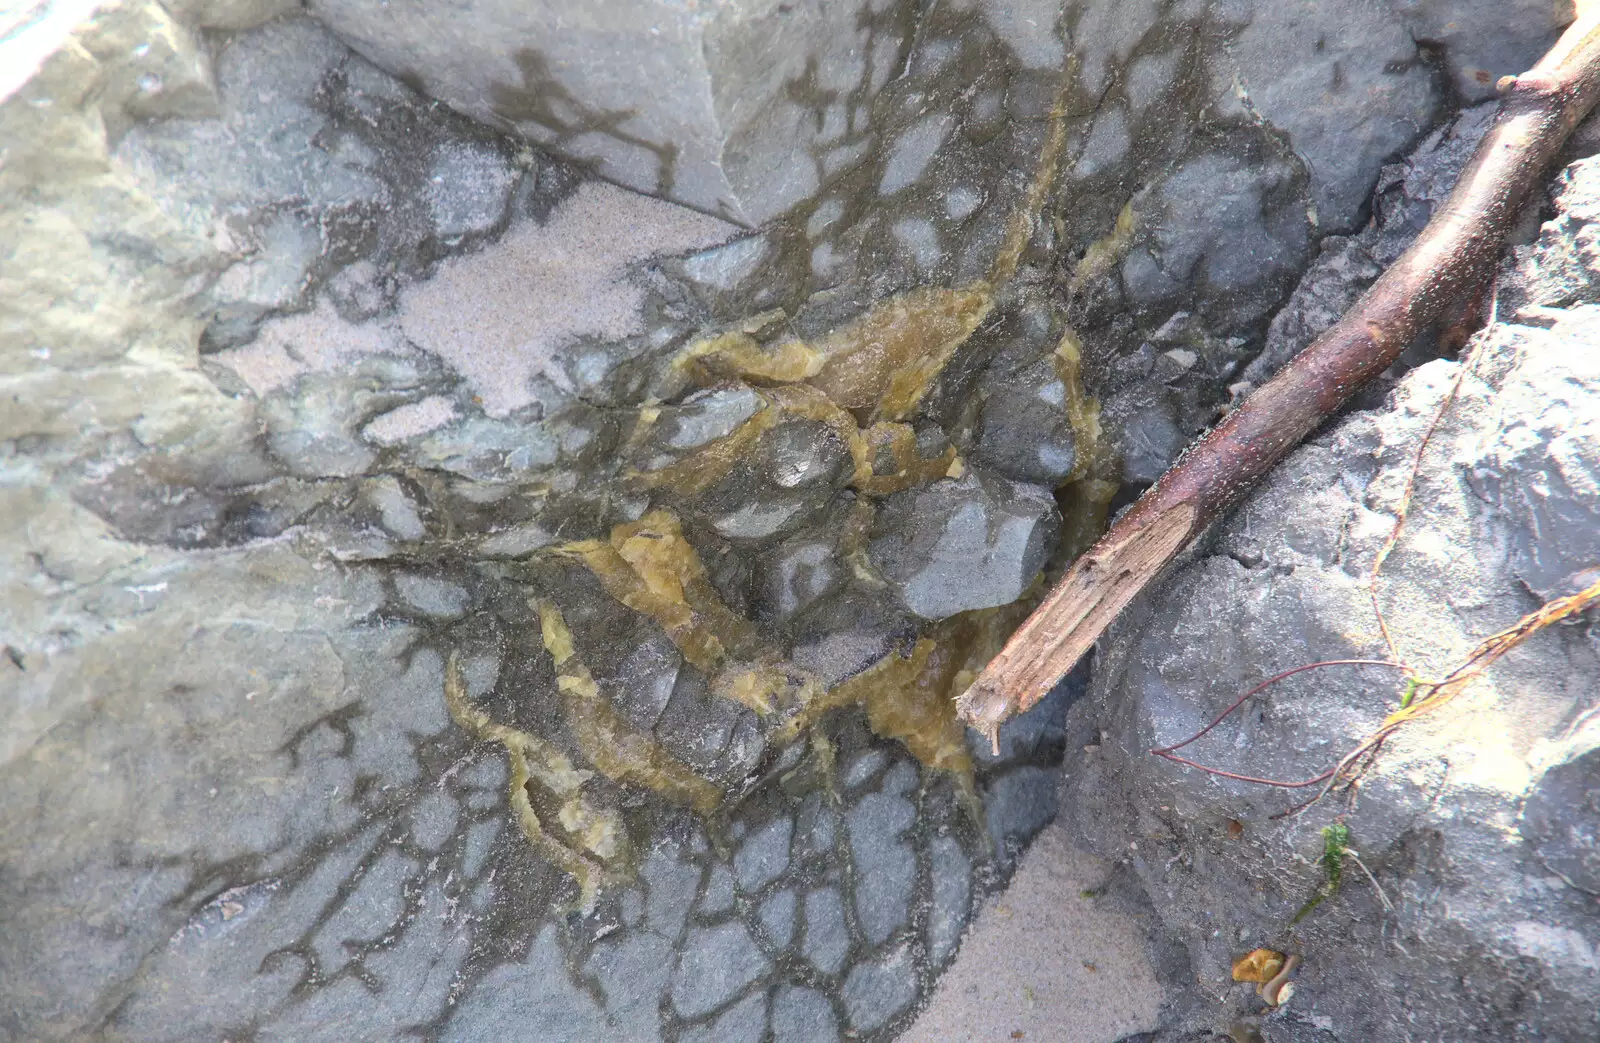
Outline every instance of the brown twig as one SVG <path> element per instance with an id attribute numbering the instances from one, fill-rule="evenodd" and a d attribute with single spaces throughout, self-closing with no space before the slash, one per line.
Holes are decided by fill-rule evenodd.
<path id="1" fill-rule="evenodd" d="M 1340 407 L 1357 388 L 1387 368 L 1410 342 L 1465 293 L 1481 287 L 1525 198 L 1573 129 L 1600 97 L 1600 5 L 1588 6 L 1532 71 L 1501 80 L 1502 108 L 1452 192 L 1416 241 L 1341 319 L 1199 441 L 1073 566 L 958 702 L 962 718 L 995 741 L 1002 721 L 1034 704 L 1086 653 L 1119 612 L 1212 522 L 1232 508 L 1279 459 Z"/>

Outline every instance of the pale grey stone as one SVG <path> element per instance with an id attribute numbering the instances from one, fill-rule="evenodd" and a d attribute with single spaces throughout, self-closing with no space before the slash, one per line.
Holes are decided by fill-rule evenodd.
<path id="1" fill-rule="evenodd" d="M 967 186 L 959 185 L 947 190 L 945 198 L 945 213 L 950 220 L 957 222 L 965 221 L 984 202 L 982 194 L 975 189 Z"/>
<path id="2" fill-rule="evenodd" d="M 395 577 L 396 591 L 411 607 L 429 616 L 446 619 L 459 617 L 466 609 L 468 593 L 457 585 L 437 578 L 411 573 L 401 573 Z"/>
<path id="3" fill-rule="evenodd" d="M 1550 331 L 1529 330 L 1523 339 L 1526 345 L 1502 385 L 1498 400 L 1500 415 L 1473 464 L 1475 484 L 1511 521 L 1512 563 L 1517 576 L 1543 600 L 1571 594 L 1582 586 L 1570 580 L 1600 564 L 1600 359 L 1595 352 L 1566 352 L 1556 346 L 1568 336 L 1580 342 L 1600 342 L 1600 304 L 1574 308 Z M 1600 164 L 1593 164 L 1600 182 Z"/>
<path id="4" fill-rule="evenodd" d="M 672 940 L 650 931 L 628 931 L 618 939 L 606 938 L 595 944 L 584 966 L 585 973 L 598 982 L 604 997 L 606 1014 L 614 1038 L 654 1039 L 659 1037 L 659 1008 L 672 966 L 674 946 Z"/>
<path id="5" fill-rule="evenodd" d="M 812 856 L 832 856 L 837 828 L 837 815 L 830 801 L 824 799 L 821 794 L 812 794 L 805 798 L 798 813 L 795 846 L 796 857 L 801 859 Z"/>
<path id="6" fill-rule="evenodd" d="M 1065 409 L 1066 391 L 1049 359 L 1043 359 L 1017 369 L 997 372 L 994 366 L 986 376 L 974 455 L 989 467 L 1011 478 L 1053 487 L 1069 476 L 1078 463 L 1077 434 Z"/>
<path id="7" fill-rule="evenodd" d="M 693 395 L 678 407 L 664 409 L 651 432 L 652 438 L 657 438 L 667 447 L 677 450 L 698 448 L 730 434 L 759 410 L 762 404 L 759 396 L 750 387 L 740 386 L 714 389 Z M 654 463 L 656 468 L 664 463 Z"/>
<path id="8" fill-rule="evenodd" d="M 782 948 L 787 947 L 794 934 L 796 919 L 797 898 L 793 889 L 786 889 L 774 893 L 765 900 L 760 907 L 759 916 L 762 927 L 767 937 L 773 945 Z"/>
<path id="9" fill-rule="evenodd" d="M 845 769 L 841 776 L 841 785 L 847 790 L 853 790 L 873 779 L 889 761 L 888 753 L 881 747 L 873 747 L 856 756 Z"/>
<path id="10" fill-rule="evenodd" d="M 771 965 L 740 923 L 729 923 L 722 926 L 690 930 L 673 972 L 670 990 L 674 1007 L 682 1017 L 698 1017 L 720 1006 L 769 971 Z"/>
<path id="11" fill-rule="evenodd" d="M 1095 121 L 1081 155 L 1072 172 L 1079 177 L 1087 177 L 1116 168 L 1126 157 L 1131 141 L 1127 118 L 1121 106 L 1111 108 L 1100 114 Z"/>
<path id="12" fill-rule="evenodd" d="M 927 116 L 902 133 L 889 149 L 878 187 L 880 195 L 891 195 L 919 181 L 933 157 L 944 142 L 953 125 L 953 119 L 949 114 L 935 113 Z"/>
<path id="13" fill-rule="evenodd" d="M 777 991 L 772 1008 L 772 1027 L 775 1043 L 837 1043 L 838 1035 L 837 1019 L 827 998 L 814 990 L 792 986 L 783 986 Z"/>
<path id="14" fill-rule="evenodd" d="M 805 509 L 801 503 L 787 503 L 768 506 L 757 503 L 749 503 L 736 508 L 733 512 L 717 517 L 711 524 L 721 534 L 731 539 L 761 540 L 779 533 Z"/>
<path id="15" fill-rule="evenodd" d="M 767 1029 L 767 996 L 765 992 L 757 992 L 736 1004 L 705 1027 L 690 1029 L 679 1037 L 681 1043 L 760 1043 Z"/>
<path id="16" fill-rule="evenodd" d="M 1022 594 L 1040 568 L 1059 533 L 1060 517 L 1054 502 L 1047 491 L 992 475 L 980 476 L 975 469 L 962 479 L 948 479 L 886 498 L 875 519 L 869 554 L 909 610 L 926 619 L 942 619 L 962 611 L 1006 604 Z"/>
<path id="17" fill-rule="evenodd" d="M 1159 54 L 1146 54 L 1133 59 L 1127 66 L 1125 89 L 1131 106 L 1137 112 L 1145 109 L 1170 87 L 1183 54 L 1181 50 L 1175 49 Z"/>
<path id="18" fill-rule="evenodd" d="M 610 1028 L 603 1012 L 585 989 L 572 981 L 553 924 L 541 929 L 525 958 L 519 962 L 503 964 L 487 973 L 481 987 L 460 1001 L 440 1036 L 449 1043 L 471 1043 L 488 1038 L 510 1038 L 524 1033 L 530 1025 L 538 1025 L 542 1038 L 553 1043 L 580 1043 L 607 1038 Z"/>
<path id="19" fill-rule="evenodd" d="M 902 797 L 885 793 L 871 793 L 862 798 L 846 817 L 851 852 L 856 871 L 855 896 L 856 918 L 868 941 L 875 945 L 882 943 L 907 922 L 916 870 L 915 855 L 902 837 L 915 821 L 915 806 Z"/>
<path id="20" fill-rule="evenodd" d="M 1114 394 L 1104 403 L 1102 413 L 1106 429 L 1111 435 L 1120 459 L 1122 480 L 1131 484 L 1147 485 L 1155 482 L 1177 458 L 1186 442 L 1172 394 L 1166 389 L 1152 383 L 1138 383 Z"/>
<path id="21" fill-rule="evenodd" d="M 843 967 L 850 948 L 850 940 L 846 922 L 844 904 L 839 892 L 832 887 L 806 893 L 804 900 L 805 933 L 802 950 L 806 958 L 820 970 L 828 974 L 837 974 Z"/>
<path id="22" fill-rule="evenodd" d="M 437 850 L 455 833 L 459 814 L 459 803 L 438 790 L 432 790 L 419 798 L 411 809 L 411 838 L 419 846 L 428 850 Z"/>
<path id="23" fill-rule="evenodd" d="M 871 1031 L 892 1020 L 912 1004 L 917 994 L 916 972 L 909 949 L 900 946 L 874 961 L 859 964 L 850 971 L 840 991 L 851 1026 L 861 1032 Z"/>
<path id="24" fill-rule="evenodd" d="M 383 476 L 369 487 L 368 494 L 379 510 L 383 526 L 399 538 L 416 541 L 426 535 L 426 527 L 414 505 L 396 480 L 390 476 Z"/>
<path id="25" fill-rule="evenodd" d="M 749 834 L 742 842 L 734 857 L 734 868 L 741 890 L 754 893 L 783 874 L 788 867 L 794 823 L 791 818 L 781 817 L 772 820 Z"/>
<path id="26" fill-rule="evenodd" d="M 477 877 L 490 853 L 494 842 L 500 833 L 504 825 L 503 821 L 498 820 L 479 822 L 469 828 L 461 862 L 463 876 L 469 879 Z"/>
<path id="27" fill-rule="evenodd" d="M 719 291 L 732 291 L 752 275 L 769 252 L 770 247 L 766 237 L 757 235 L 741 238 L 727 244 L 691 255 L 681 262 L 681 270 L 689 279 Z"/>
<path id="28" fill-rule="evenodd" d="M 630 889 L 622 894 L 619 900 L 619 915 L 623 925 L 627 927 L 638 927 L 642 921 L 644 914 L 644 898 L 637 889 Z"/>
<path id="29" fill-rule="evenodd" d="M 399 921 L 405 910 L 404 886 L 408 878 L 418 870 L 417 863 L 396 852 L 390 851 L 379 855 L 362 876 L 354 891 L 313 937 L 312 944 L 320 968 L 330 974 L 342 969 L 352 956 L 351 946 L 376 941 Z"/>
<path id="30" fill-rule="evenodd" d="M 1098 96 L 1105 87 L 1110 75 L 1125 62 L 1144 34 L 1155 25 L 1159 16 L 1158 0 L 1094 0 L 1081 6 L 1074 28 L 1072 43 L 1080 64 L 1083 87 L 1092 96 Z"/>
<path id="31" fill-rule="evenodd" d="M 428 177 L 427 199 L 437 235 L 443 238 L 485 233 L 493 229 L 504 217 L 518 173 L 497 150 L 483 145 L 462 143 L 446 143 L 436 150 Z"/>
<path id="32" fill-rule="evenodd" d="M 1057 32 L 1057 23 L 1062 10 L 1051 0 L 982 0 L 982 8 L 989 24 L 1003 40 L 1025 69 L 1053 69 L 1059 67 L 1063 57 L 1063 44 Z"/>
<path id="33" fill-rule="evenodd" d="M 594 163 L 601 177 L 754 226 L 779 215 L 817 190 L 817 172 L 807 153 L 822 144 L 823 132 L 810 110 L 791 101 L 787 90 L 811 69 L 850 80 L 869 39 L 875 67 L 867 71 L 860 89 L 876 94 L 897 66 L 909 20 L 872 18 L 865 3 L 827 4 L 813 0 L 780 9 L 768 0 L 725 0 L 706 8 L 668 8 L 616 0 L 586 10 L 580 19 L 555 0 L 532 4 L 480 0 L 466 13 L 457 8 L 417 0 L 383 11 L 346 0 L 317 0 L 313 13 L 359 52 L 393 74 L 414 76 L 428 93 L 488 125 L 506 128 L 577 160 Z"/>
<path id="34" fill-rule="evenodd" d="M 703 915 L 713 915 L 723 913 L 733 908 L 734 902 L 735 879 L 732 872 L 723 864 L 719 863 L 712 866 L 704 894 L 699 907 L 699 912 Z"/>
<path id="35" fill-rule="evenodd" d="M 755 582 L 761 604 L 775 621 L 784 622 L 837 589 L 847 578 L 833 545 L 801 534 L 783 543 L 756 563 Z"/>
<path id="36" fill-rule="evenodd" d="M 911 257 L 922 272 L 929 273 L 938 267 L 943 260 L 944 254 L 937 229 L 933 222 L 923 217 L 909 217 L 896 221 L 890 230 L 902 248 Z"/>
<path id="37" fill-rule="evenodd" d="M 969 915 L 971 864 L 957 839 L 942 835 L 932 840 L 932 902 L 928 917 L 927 938 L 929 961 L 936 967 L 941 967 L 953 954 L 963 934 Z"/>
<path id="38" fill-rule="evenodd" d="M 640 870 L 640 875 L 647 887 L 646 922 L 649 930 L 670 940 L 676 939 L 682 931 L 694 902 L 702 873 L 698 866 L 673 858 L 666 849 L 659 847 L 651 851 Z"/>

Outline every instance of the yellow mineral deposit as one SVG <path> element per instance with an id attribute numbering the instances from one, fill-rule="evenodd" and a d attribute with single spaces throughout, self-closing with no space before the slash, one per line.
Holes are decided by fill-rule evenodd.
<path id="1" fill-rule="evenodd" d="M 575 768 L 568 757 L 547 741 L 531 733 L 492 721 L 469 697 L 456 653 L 452 653 L 446 663 L 444 690 L 446 706 L 456 724 L 477 738 L 501 744 L 506 749 L 510 771 L 509 801 L 520 828 L 536 852 L 575 879 L 580 889 L 579 907 L 590 909 L 601 886 L 619 875 L 625 875 L 628 862 L 627 830 L 612 811 L 594 806 L 580 792 L 593 773 Z M 548 827 L 534 806 L 534 798 L 554 809 L 554 823 Z"/>
<path id="2" fill-rule="evenodd" d="M 607 540 L 591 540 L 562 545 L 549 553 L 579 558 L 614 599 L 655 621 L 689 663 L 709 677 L 713 691 L 765 715 L 808 702 L 815 683 L 783 665 L 778 651 L 762 636 L 755 624 L 729 609 L 712 586 L 694 549 L 685 538 L 676 515 L 658 507 L 634 522 L 616 526 Z"/>
<path id="3" fill-rule="evenodd" d="M 583 755 L 612 781 L 645 788 L 706 818 L 721 804 L 722 792 L 627 721 L 602 693 L 590 673 L 575 654 L 572 637 L 559 610 L 548 599 L 536 602 L 543 642 L 556 664 L 558 687 L 563 696 L 567 722 Z"/>
<path id="4" fill-rule="evenodd" d="M 760 339 L 787 325 L 783 311 L 765 313 L 687 347 L 673 364 L 699 384 L 745 381 L 762 397 L 761 408 L 733 432 L 663 467 L 627 475 L 630 482 L 688 499 L 703 494 L 748 460 L 764 435 L 789 419 L 825 423 L 847 447 L 852 459 L 851 485 L 859 495 L 840 546 L 860 582 L 882 584 L 866 552 L 875 498 L 966 472 L 954 446 L 924 458 L 908 423 L 947 364 L 994 309 L 998 293 L 1015 274 L 1054 179 L 1065 141 L 1064 90 L 1053 111 L 1033 178 L 985 278 L 958 288 L 923 287 L 884 300 L 845 325 L 810 343 L 791 337 L 770 344 Z M 831 743 L 814 727 L 829 710 L 859 706 L 876 736 L 899 741 L 928 768 L 950 773 L 970 813 L 981 819 L 972 761 L 954 703 L 1036 601 L 1040 583 L 1013 605 L 967 613 L 932 625 L 904 653 L 893 651 L 866 670 L 831 688 L 784 660 L 772 641 L 721 601 L 674 513 L 658 506 L 635 522 L 616 526 L 607 538 L 570 543 L 541 553 L 577 559 L 613 599 L 654 621 L 692 665 L 710 679 L 713 692 L 781 722 L 774 737 L 780 742 L 811 741 L 815 759 L 831 761 Z M 505 746 L 512 770 L 511 803 L 525 834 L 538 852 L 576 879 L 587 905 L 604 881 L 627 873 L 627 835 L 617 816 L 586 801 L 580 791 L 589 776 L 543 738 L 493 722 L 468 699 L 453 655 L 444 687 L 452 718 L 469 733 Z M 722 792 L 629 723 L 605 697 L 579 656 L 566 622 L 552 600 L 536 601 L 544 646 L 555 662 L 568 723 L 582 756 L 601 774 L 617 783 L 646 789 L 707 818 L 721 805 Z M 1080 451 L 1070 484 L 1066 544 L 1076 553 L 1097 536 L 1115 489 L 1113 461 L 1100 436 L 1098 404 L 1082 389 L 1080 342 L 1069 328 L 1053 356 Z M 1135 226 L 1130 202 L 1110 235 L 1088 248 L 1074 273 L 1074 286 L 1099 277 L 1126 254 Z M 660 420 L 661 406 L 642 408 L 623 454 L 630 457 Z M 547 826 L 535 809 L 532 796 L 557 806 L 555 827 Z"/>

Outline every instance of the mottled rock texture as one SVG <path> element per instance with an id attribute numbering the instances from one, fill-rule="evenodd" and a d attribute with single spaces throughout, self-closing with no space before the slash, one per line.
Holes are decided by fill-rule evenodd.
<path id="1" fill-rule="evenodd" d="M 977 3 L 453 6 L 131 1 L 33 4 L 0 35 L 0 761 L 0 1035 L 25 1040 L 373 1037 L 603 1039 L 889 1038 L 908 1024 L 980 900 L 1054 812 L 1072 681 L 988 750 L 955 726 L 950 700 L 1104 515 L 1118 478 L 1145 482 L 1218 408 L 1326 230 L 1359 228 L 1383 162 L 1431 129 L 1457 70 L 1532 60 L 1562 13 L 1543 5 L 1477 12 L 1460 24 L 1421 6 Z M 1565 559 L 1538 544 L 1538 527 L 1558 523 L 1581 550 L 1583 446 L 1559 440 L 1553 411 L 1484 445 L 1472 480 L 1524 527 L 1507 539 L 1529 584 L 1554 582 Z M 1564 194 L 1569 232 L 1552 232 L 1518 314 L 1580 300 L 1588 204 Z M 1550 872 L 1584 876 L 1590 835 L 1552 811 L 1589 775 L 1577 746 L 1526 827 Z M 1552 502 L 1531 467 L 1574 475 L 1571 496 Z M 1515 22 L 1491 50 L 1451 50 Z M 1527 371 L 1527 397 L 1568 377 Z"/>

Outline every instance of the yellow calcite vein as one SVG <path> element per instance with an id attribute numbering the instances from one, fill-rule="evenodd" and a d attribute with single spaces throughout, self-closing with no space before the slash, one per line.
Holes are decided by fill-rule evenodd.
<path id="1" fill-rule="evenodd" d="M 549 600 L 536 601 L 543 643 L 556 663 L 558 688 L 563 696 L 570 728 L 584 756 L 612 781 L 643 787 L 704 817 L 710 815 L 722 801 L 721 791 L 627 721 L 603 694 L 591 674 L 577 656 L 571 634 L 559 609 Z"/>
<path id="2" fill-rule="evenodd" d="M 444 696 L 447 709 L 456 724 L 479 739 L 499 743 L 506 751 L 510 770 L 509 801 L 520 828 L 534 849 L 553 865 L 573 876 L 580 888 L 580 907 L 591 909 L 600 887 L 614 876 L 614 864 L 626 864 L 628 852 L 627 830 L 613 812 L 593 806 L 581 793 L 581 787 L 593 774 L 576 768 L 567 756 L 547 741 L 531 733 L 496 722 L 470 701 L 456 652 L 445 663 Z M 565 841 L 548 832 L 530 797 L 530 786 L 538 788 L 557 807 L 556 817 Z"/>

